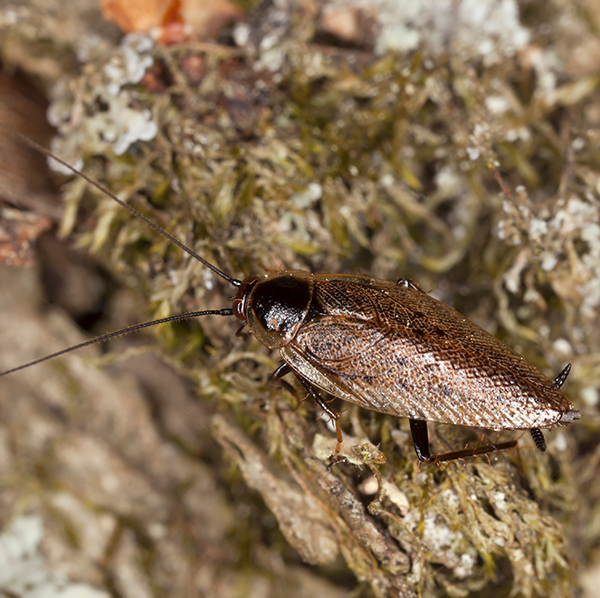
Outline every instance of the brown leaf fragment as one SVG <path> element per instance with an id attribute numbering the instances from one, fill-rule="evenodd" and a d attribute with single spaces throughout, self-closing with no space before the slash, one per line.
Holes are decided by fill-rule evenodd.
<path id="1" fill-rule="evenodd" d="M 21 266 L 33 264 L 35 253 L 35 241 L 41 233 L 47 230 L 53 225 L 50 217 L 25 212 L 0 205 L 0 260 L 12 266 Z"/>
<path id="2" fill-rule="evenodd" d="M 171 0 L 131 0 L 123 2 L 122 0 L 102 0 L 101 5 L 102 14 L 105 18 L 114 22 L 126 33 L 135 31 L 142 32 L 146 32 L 160 25 L 171 4 Z"/>
<path id="3" fill-rule="evenodd" d="M 104 18 L 114 22 L 125 32 L 147 32 L 158 29 L 160 41 L 167 44 L 181 43 L 190 38 L 201 40 L 216 37 L 221 28 L 240 19 L 243 13 L 239 7 L 225 0 L 102 0 L 101 7 Z"/>
<path id="4" fill-rule="evenodd" d="M 358 7 L 329 5 L 323 11 L 317 24 L 319 34 L 335 38 L 341 44 L 359 47 L 373 47 L 377 30 L 376 11 Z"/>

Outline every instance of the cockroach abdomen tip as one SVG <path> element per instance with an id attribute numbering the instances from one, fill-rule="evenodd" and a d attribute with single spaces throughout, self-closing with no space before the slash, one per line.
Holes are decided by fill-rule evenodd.
<path id="1" fill-rule="evenodd" d="M 569 424 L 576 420 L 580 419 L 581 415 L 582 414 L 578 411 L 573 410 L 563 413 L 559 421 L 560 424 Z"/>

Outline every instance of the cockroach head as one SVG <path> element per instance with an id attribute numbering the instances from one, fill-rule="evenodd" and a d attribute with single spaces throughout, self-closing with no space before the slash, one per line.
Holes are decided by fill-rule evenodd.
<path id="1" fill-rule="evenodd" d="M 299 270 L 286 270 L 268 274 L 262 277 L 250 276 L 243 281 L 233 301 L 231 313 L 247 324 L 252 334 L 264 345 L 271 349 L 276 349 L 288 345 L 295 337 L 307 316 L 311 306 L 313 290 L 313 278 L 310 273 Z"/>

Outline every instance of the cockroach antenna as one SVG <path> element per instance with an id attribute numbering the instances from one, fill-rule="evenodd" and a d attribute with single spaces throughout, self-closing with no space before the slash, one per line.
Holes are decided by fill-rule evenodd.
<path id="1" fill-rule="evenodd" d="M 26 136 L 0 123 L 0 128 L 12 135 L 17 137 L 29 146 L 43 154 L 48 158 L 57 162 L 77 176 L 81 177 L 89 184 L 113 200 L 137 218 L 149 226 L 185 252 L 204 265 L 216 274 L 227 281 L 231 284 L 237 287 L 242 286 L 242 281 L 231 277 L 203 258 L 132 207 L 118 198 L 112 193 L 97 182 L 85 174 L 55 155 L 43 146 L 32 140 Z"/>
<path id="2" fill-rule="evenodd" d="M 229 283 L 237 287 L 243 285 L 241 281 L 230 276 L 203 258 L 132 207 L 118 198 L 104 187 L 79 170 L 55 155 L 43 146 L 0 122 L 0 129 L 16 137 L 48 158 L 54 160 L 77 176 L 81 177 L 89 184 L 113 200 L 143 222 Z M 181 321 L 208 315 L 233 316 L 235 312 L 230 308 L 188 312 L 130 326 L 92 339 L 14 368 L 0 373 L 0 377 L 5 376 L 63 355 L 80 349 L 90 345 L 98 343 L 142 329 L 161 324 Z"/>

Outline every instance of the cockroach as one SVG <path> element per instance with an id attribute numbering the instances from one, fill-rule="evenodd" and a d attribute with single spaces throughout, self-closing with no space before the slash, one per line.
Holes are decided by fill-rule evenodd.
<path id="1" fill-rule="evenodd" d="M 392 282 L 363 275 L 337 274 L 314 274 L 300 270 L 284 270 L 260 276 L 252 275 L 239 280 L 220 270 L 87 176 L 22 135 L 2 126 L 6 130 L 85 180 L 237 289 L 230 308 L 189 312 L 134 325 L 87 341 L 4 372 L 1 377 L 92 344 L 151 326 L 209 315 L 234 316 L 266 347 L 279 350 L 283 363 L 273 374 L 283 387 L 293 392 L 293 387 L 282 378 L 292 373 L 306 391 L 335 424 L 337 440 L 333 461 L 337 459 L 342 442 L 339 416 L 321 396 L 319 390 L 369 410 L 409 419 L 414 447 L 419 461 L 434 463 L 473 456 L 516 447 L 516 440 L 430 455 L 427 421 L 498 430 L 529 430 L 538 449 L 545 452 L 546 446 L 541 429 L 567 425 L 580 418 L 580 414 L 560 390 L 570 371 L 570 364 L 552 381 L 506 345 L 452 308 L 429 295 L 405 277 Z"/>

